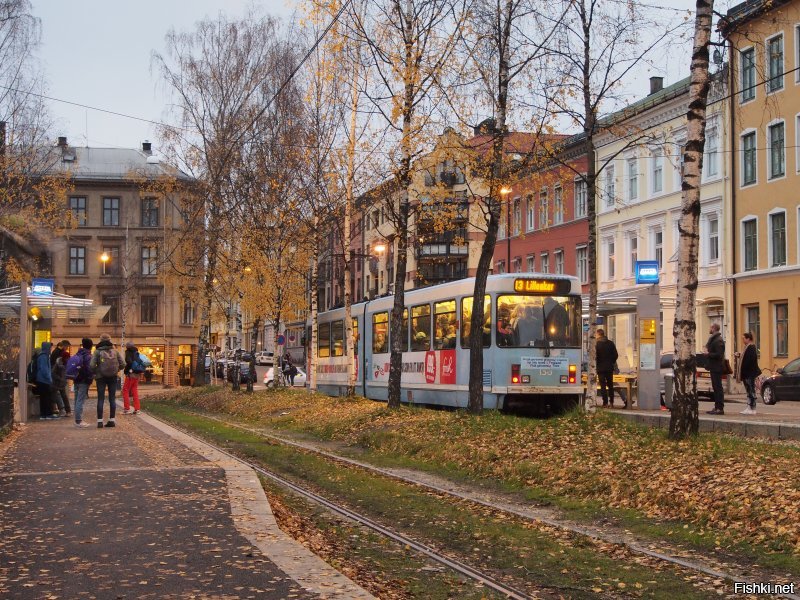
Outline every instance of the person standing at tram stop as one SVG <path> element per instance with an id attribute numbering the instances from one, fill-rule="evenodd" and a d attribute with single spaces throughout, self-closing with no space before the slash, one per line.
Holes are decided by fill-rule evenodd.
<path id="1" fill-rule="evenodd" d="M 124 409 L 122 414 L 138 414 L 140 410 L 140 403 L 138 391 L 138 385 L 139 379 L 144 371 L 144 364 L 140 358 L 138 349 L 132 341 L 126 342 L 124 374 L 125 377 L 122 392 Z M 133 408 L 131 408 L 130 397 L 133 396 Z"/>
<path id="2" fill-rule="evenodd" d="M 613 381 L 614 367 L 618 357 L 618 353 L 614 342 L 607 338 L 603 329 L 599 327 L 596 331 L 596 359 L 597 371 L 603 404 L 603 407 L 613 407 L 614 403 L 614 388 Z"/>
<path id="3" fill-rule="evenodd" d="M 744 350 L 741 355 L 741 360 L 739 370 L 739 375 L 747 393 L 748 407 L 740 414 L 747 415 L 752 415 L 756 414 L 756 401 L 755 380 L 761 373 L 761 369 L 758 363 L 758 356 L 757 349 L 754 343 L 753 334 L 750 332 L 745 332 L 742 337 L 744 345 Z M 737 357 L 740 353 L 736 353 Z"/>
<path id="4" fill-rule="evenodd" d="M 726 372 L 725 363 L 725 343 L 721 336 L 719 323 L 712 323 L 709 330 L 710 336 L 706 345 L 707 370 L 709 371 L 711 378 L 713 396 L 715 404 L 714 409 L 707 411 L 707 414 L 716 415 L 724 415 L 724 395 L 722 383 L 722 375 Z"/>
<path id="5" fill-rule="evenodd" d="M 83 422 L 82 417 L 84 403 L 88 397 L 89 389 L 93 381 L 93 374 L 90 366 L 92 355 L 92 351 L 93 341 L 89 338 L 83 338 L 81 342 L 81 347 L 78 351 L 77 356 L 77 370 L 74 377 L 75 387 L 75 426 L 79 428 L 84 428 L 91 427 L 87 423 Z"/>
<path id="6" fill-rule="evenodd" d="M 40 352 L 35 356 L 36 365 L 35 388 L 40 400 L 40 419 L 57 419 L 58 415 L 53 415 L 52 388 L 52 376 L 50 358 L 50 349 L 52 344 L 46 341 L 42 343 Z"/>
<path id="7" fill-rule="evenodd" d="M 110 415 L 104 427 L 115 427 L 115 415 L 116 411 L 115 396 L 119 371 L 125 367 L 125 363 L 119 352 L 114 347 L 108 334 L 101 334 L 101 340 L 97 345 L 89 365 L 95 376 L 98 397 L 97 402 L 97 428 L 103 428 L 103 407 L 106 389 L 108 390 Z"/>
<path id="8" fill-rule="evenodd" d="M 51 368 L 52 384 L 52 392 L 53 398 L 58 407 L 60 417 L 71 416 L 71 409 L 68 395 L 66 389 L 67 384 L 66 371 L 66 363 L 70 356 L 68 349 L 67 351 L 68 346 L 64 346 L 59 352 Z"/>

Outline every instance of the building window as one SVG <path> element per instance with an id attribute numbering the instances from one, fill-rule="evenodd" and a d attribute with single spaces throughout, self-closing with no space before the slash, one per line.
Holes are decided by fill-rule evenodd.
<path id="1" fill-rule="evenodd" d="M 766 86 L 767 92 L 774 92 L 782 89 L 784 85 L 784 65 L 783 35 L 777 35 L 767 41 L 767 77 Z"/>
<path id="2" fill-rule="evenodd" d="M 679 192 L 682 188 L 682 183 L 685 161 L 685 141 L 675 142 L 675 151 L 676 155 L 675 170 L 675 190 Z"/>
<path id="3" fill-rule="evenodd" d="M 588 251 L 586 246 L 580 246 L 576 248 L 576 273 L 581 283 L 583 284 L 588 282 Z"/>
<path id="4" fill-rule="evenodd" d="M 549 253 L 542 253 L 540 256 L 540 264 L 542 273 L 549 273 Z"/>
<path id="5" fill-rule="evenodd" d="M 659 228 L 654 228 L 651 233 L 652 245 L 654 259 L 658 264 L 659 271 L 663 269 L 663 230 Z"/>
<path id="6" fill-rule="evenodd" d="M 638 260 L 638 235 L 636 232 L 632 232 L 628 238 L 628 247 L 630 258 L 628 274 L 629 277 L 635 277 L 636 263 Z"/>
<path id="7" fill-rule="evenodd" d="M 101 299 L 102 304 L 110 308 L 102 320 L 102 323 L 107 324 L 115 324 L 119 322 L 119 309 L 120 307 L 119 296 L 115 295 L 103 295 Z"/>
<path id="8" fill-rule="evenodd" d="M 662 150 L 658 149 L 653 151 L 651 163 L 652 171 L 651 170 L 652 193 L 657 194 L 663 192 L 663 181 L 664 159 Z"/>
<path id="9" fill-rule="evenodd" d="M 772 267 L 782 266 L 786 265 L 786 216 L 785 212 L 778 212 L 773 214 L 769 215 L 770 227 L 771 263 Z"/>
<path id="10" fill-rule="evenodd" d="M 554 188 L 554 199 L 553 222 L 555 225 L 560 224 L 564 222 L 564 216 L 563 193 L 562 187 L 559 185 Z"/>
<path id="11" fill-rule="evenodd" d="M 159 227 L 159 204 L 157 198 L 142 198 L 142 206 L 141 221 L 142 227 Z"/>
<path id="12" fill-rule="evenodd" d="M 181 322 L 182 325 L 193 325 L 195 320 L 196 308 L 195 303 L 190 300 L 185 299 L 182 301 Z"/>
<path id="13" fill-rule="evenodd" d="M 615 242 L 613 238 L 606 240 L 606 278 L 609 280 L 613 280 L 615 277 Z"/>
<path id="14" fill-rule="evenodd" d="M 564 274 L 564 255 L 563 250 L 559 249 L 554 252 L 554 274 Z"/>
<path id="15" fill-rule="evenodd" d="M 528 255 L 526 258 L 526 262 L 527 272 L 531 272 L 529 273 L 535 272 L 535 255 Z"/>
<path id="16" fill-rule="evenodd" d="M 515 273 L 521 273 L 522 271 L 522 261 L 520 257 L 515 257 L 512 261 L 512 272 Z"/>
<path id="17" fill-rule="evenodd" d="M 520 234 L 522 221 L 521 214 L 521 198 L 515 198 L 513 204 L 513 227 L 512 231 L 514 236 L 518 236 Z"/>
<path id="18" fill-rule="evenodd" d="M 708 262 L 712 264 L 719 262 L 719 221 L 717 216 L 713 216 L 708 218 Z"/>
<path id="19" fill-rule="evenodd" d="M 613 164 L 608 164 L 605 168 L 605 183 L 604 188 L 605 206 L 608 208 L 614 207 L 616 195 L 615 184 L 615 168 Z"/>
<path id="20" fill-rule="evenodd" d="M 509 214 L 507 205 L 501 206 L 500 220 L 498 226 L 498 238 L 500 239 L 508 237 L 507 234 L 507 226 L 508 214 Z"/>
<path id="21" fill-rule="evenodd" d="M 741 137 L 742 147 L 742 185 L 748 185 L 756 183 L 757 171 L 757 165 L 756 132 L 753 131 L 746 134 Z"/>
<path id="22" fill-rule="evenodd" d="M 779 303 L 774 305 L 775 317 L 775 357 L 784 357 L 788 356 L 788 303 Z"/>
<path id="23" fill-rule="evenodd" d="M 81 317 L 70 317 L 67 322 L 71 325 L 84 325 L 87 321 Z M 86 298 L 85 294 L 71 294 L 72 297 L 78 299 L 84 299 Z"/>
<path id="24" fill-rule="evenodd" d="M 540 193 L 539 218 L 539 228 L 542 229 L 546 228 L 548 225 L 548 214 L 549 210 L 548 203 L 548 194 L 547 190 L 542 190 Z"/>
<path id="25" fill-rule="evenodd" d="M 719 148 L 719 132 L 715 127 L 706 134 L 705 147 L 704 168 L 706 177 L 711 178 L 717 176 L 719 171 L 719 158 L 718 154 Z"/>
<path id="26" fill-rule="evenodd" d="M 141 313 L 140 314 L 140 322 L 143 324 L 154 324 L 158 323 L 158 296 L 142 296 L 140 304 Z"/>
<path id="27" fill-rule="evenodd" d="M 505 261 L 502 261 L 502 260 L 497 262 L 497 273 L 499 274 L 503 274 L 506 272 L 505 265 Z"/>
<path id="28" fill-rule="evenodd" d="M 750 219 L 742 223 L 744 246 L 743 244 L 744 258 L 744 270 L 748 271 L 757 269 L 757 219 Z"/>
<path id="29" fill-rule="evenodd" d="M 783 121 L 768 127 L 768 155 L 770 179 L 781 177 L 785 176 L 785 130 Z"/>
<path id="30" fill-rule="evenodd" d="M 588 216 L 587 215 L 587 191 L 586 180 L 580 179 L 575 181 L 575 188 L 574 192 L 575 196 L 575 217 L 576 219 Z"/>
<path id="31" fill-rule="evenodd" d="M 531 231 L 535 229 L 535 203 L 533 195 L 528 195 L 526 199 L 527 217 L 527 231 Z"/>
<path id="32" fill-rule="evenodd" d="M 109 260 L 101 261 L 101 273 L 105 276 L 119 276 L 121 271 L 120 258 L 120 251 L 119 247 L 103 247 L 103 254 L 107 256 Z"/>
<path id="33" fill-rule="evenodd" d="M 103 226 L 119 226 L 120 206 L 119 208 L 120 198 L 103 198 Z"/>
<path id="34" fill-rule="evenodd" d="M 69 275 L 86 275 L 85 267 L 86 248 L 81 246 L 71 246 L 69 249 Z"/>
<path id="35" fill-rule="evenodd" d="M 633 157 L 626 160 L 627 170 L 627 199 L 630 201 L 635 201 L 638 197 L 638 163 L 637 158 Z"/>
<path id="36" fill-rule="evenodd" d="M 145 276 L 156 275 L 158 268 L 158 246 L 142 246 L 141 251 L 141 274 Z"/>
<path id="37" fill-rule="evenodd" d="M 760 341 L 760 310 L 759 306 L 750 306 L 745 308 L 745 323 L 746 331 L 753 333 L 754 341 L 757 350 L 761 348 Z"/>
<path id="38" fill-rule="evenodd" d="M 756 77 L 755 52 L 755 48 L 749 48 L 740 52 L 741 70 L 741 102 L 743 103 L 754 99 L 756 94 Z"/>
<path id="39" fill-rule="evenodd" d="M 86 197 L 69 197 L 69 206 L 76 224 L 79 227 L 85 227 L 87 224 Z"/>

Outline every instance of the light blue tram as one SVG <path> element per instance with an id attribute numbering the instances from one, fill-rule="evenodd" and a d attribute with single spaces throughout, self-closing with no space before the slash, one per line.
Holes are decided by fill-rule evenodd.
<path id="1" fill-rule="evenodd" d="M 484 407 L 490 409 L 505 409 L 520 404 L 559 411 L 576 403 L 583 392 L 581 380 L 582 349 L 581 288 L 578 278 L 564 275 L 520 273 L 488 276 L 484 309 Z M 402 400 L 407 403 L 467 407 L 468 398 L 469 358 L 468 340 L 475 280 L 471 278 L 405 292 L 403 347 Z M 355 361 L 357 376 L 356 393 L 375 400 L 388 400 L 390 314 L 394 300 L 392 295 L 352 305 L 352 313 L 356 353 L 345 347 L 344 308 L 318 314 L 317 360 L 316 369 L 318 390 L 329 395 L 342 395 L 346 390 L 348 361 Z"/>

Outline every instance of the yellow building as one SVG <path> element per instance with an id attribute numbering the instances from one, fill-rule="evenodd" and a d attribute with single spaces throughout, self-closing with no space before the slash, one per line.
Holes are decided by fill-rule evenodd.
<path id="1" fill-rule="evenodd" d="M 736 338 L 738 348 L 742 332 L 753 331 L 760 352 L 761 367 L 782 366 L 800 353 L 798 326 L 800 319 L 800 250 L 798 246 L 798 212 L 800 208 L 800 48 L 800 0 L 749 0 L 730 9 L 719 27 L 729 42 L 731 92 L 730 97 L 732 156 L 732 210 L 730 217 L 733 270 Z"/>

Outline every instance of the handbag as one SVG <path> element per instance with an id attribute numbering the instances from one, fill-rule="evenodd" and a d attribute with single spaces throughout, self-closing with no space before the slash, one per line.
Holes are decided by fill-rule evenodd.
<path id="1" fill-rule="evenodd" d="M 725 359 L 724 364 L 724 374 L 727 375 L 731 375 L 733 374 L 733 370 L 730 363 L 728 359 Z"/>

